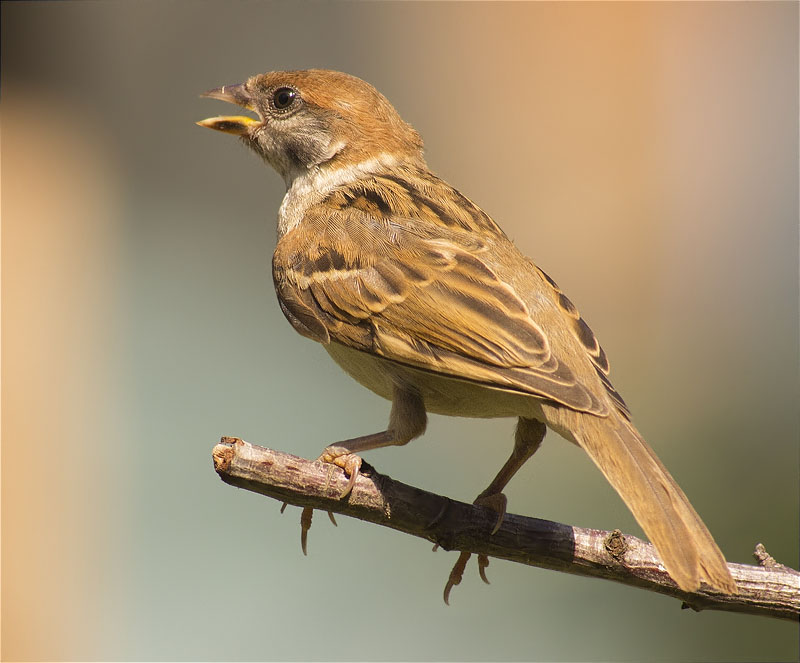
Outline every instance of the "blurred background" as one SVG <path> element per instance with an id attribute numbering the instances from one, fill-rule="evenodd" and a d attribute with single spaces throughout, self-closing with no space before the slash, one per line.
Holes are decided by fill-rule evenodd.
<path id="1" fill-rule="evenodd" d="M 346 377 L 318 346 L 296 335 L 277 308 L 269 272 L 283 182 L 235 139 L 196 127 L 194 121 L 232 110 L 198 94 L 267 70 L 318 67 L 348 71 L 373 83 L 424 136 L 430 166 L 489 212 L 579 306 L 611 357 L 614 383 L 627 400 L 638 426 L 690 497 L 730 561 L 749 563 L 758 541 L 780 562 L 798 565 L 798 10 L 795 3 L 279 3 L 275 2 L 2 3 L 2 658 L 6 660 L 797 660 L 797 625 L 743 615 L 685 611 L 672 599 L 610 583 L 493 561 L 487 588 L 472 567 L 446 609 L 440 596 L 456 553 L 435 552 L 424 541 L 341 517 L 337 528 L 318 515 L 304 558 L 299 543 L 299 510 L 225 485 L 213 473 L 210 451 L 222 434 L 314 458 L 327 443 L 384 428 L 390 406 Z M 513 422 L 433 418 L 426 435 L 408 446 L 365 454 L 380 471 L 411 484 L 470 502 L 487 484 L 511 449 Z M 582 526 L 641 533 L 622 503 L 583 453 L 552 434 L 509 487 L 510 511 Z"/>

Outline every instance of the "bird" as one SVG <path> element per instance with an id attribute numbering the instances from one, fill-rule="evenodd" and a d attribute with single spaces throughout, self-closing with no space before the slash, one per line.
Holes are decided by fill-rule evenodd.
<path id="1" fill-rule="evenodd" d="M 272 261 L 273 282 L 282 313 L 299 334 L 322 344 L 332 359 L 361 385 L 392 402 L 387 429 L 328 445 L 319 459 L 342 468 L 349 479 L 341 497 L 349 495 L 359 475 L 363 451 L 404 444 L 425 433 L 428 413 L 475 418 L 517 417 L 512 454 L 475 502 L 497 511 L 496 532 L 506 511 L 505 485 L 539 447 L 548 428 L 584 450 L 620 496 L 659 553 L 667 572 L 681 590 L 694 593 L 704 583 L 713 590 L 731 595 L 737 589 L 722 552 L 682 490 L 633 424 L 628 406 L 609 380 L 609 362 L 593 331 L 555 281 L 519 250 L 496 222 L 475 203 L 432 172 L 425 161 L 422 138 L 377 89 L 360 78 L 335 70 L 272 71 L 250 77 L 246 82 L 211 89 L 204 96 L 234 104 L 255 115 L 213 116 L 196 124 L 237 136 L 283 178 L 287 190 L 277 214 L 277 243 Z M 445 588 L 445 598 L 460 578 L 469 555 L 463 552 Z"/>

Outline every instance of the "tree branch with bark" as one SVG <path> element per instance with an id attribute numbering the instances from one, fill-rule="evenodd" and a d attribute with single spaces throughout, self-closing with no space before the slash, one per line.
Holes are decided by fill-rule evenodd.
<path id="1" fill-rule="evenodd" d="M 682 601 L 684 608 L 724 610 L 794 620 L 800 618 L 800 573 L 775 561 L 760 544 L 755 548 L 756 565 L 729 563 L 729 568 L 738 588 L 737 594 L 727 595 L 704 586 L 694 592 L 682 591 L 667 574 L 653 544 L 619 532 L 590 529 L 507 513 L 498 531 L 491 534 L 497 520 L 497 513 L 487 508 L 457 501 L 401 483 L 377 472 L 366 463 L 350 495 L 344 499 L 339 499 L 347 479 L 342 470 L 332 465 L 253 445 L 237 438 L 223 437 L 212 453 L 215 470 L 225 483 L 304 508 L 303 547 L 313 508 L 346 515 L 425 539 L 446 550 L 457 550 L 573 574 L 607 579 L 674 597 Z"/>

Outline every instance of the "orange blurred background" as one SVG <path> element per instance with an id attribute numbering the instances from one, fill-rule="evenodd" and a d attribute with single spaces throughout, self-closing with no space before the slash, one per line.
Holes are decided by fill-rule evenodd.
<path id="1" fill-rule="evenodd" d="M 797 656 L 796 625 L 734 614 L 681 612 L 677 601 L 625 587 L 494 561 L 486 588 L 472 569 L 445 609 L 440 596 L 454 556 L 393 532 L 343 518 L 336 530 L 320 517 L 311 532 L 307 559 L 300 554 L 297 509 L 279 517 L 278 504 L 222 484 L 213 473 L 209 451 L 223 433 L 314 458 L 326 443 L 383 428 L 390 408 L 339 371 L 321 348 L 297 336 L 282 317 L 272 292 L 269 263 L 282 181 L 231 138 L 200 129 L 193 122 L 228 110 L 198 93 L 271 69 L 318 67 L 346 70 L 375 84 L 423 135 L 431 167 L 483 207 L 568 293 L 598 334 L 612 362 L 613 378 L 645 436 L 691 498 L 730 561 L 749 562 L 759 540 L 781 562 L 798 565 L 798 5 L 794 3 L 18 3 L 2 4 L 2 658 L 6 660 L 794 660 Z M 407 447 L 367 453 L 378 469 L 410 484 L 468 501 L 487 484 L 510 450 L 513 422 L 432 418 L 427 435 Z M 631 516 L 586 457 L 553 435 L 509 487 L 510 510 L 578 525 L 640 533 Z"/>

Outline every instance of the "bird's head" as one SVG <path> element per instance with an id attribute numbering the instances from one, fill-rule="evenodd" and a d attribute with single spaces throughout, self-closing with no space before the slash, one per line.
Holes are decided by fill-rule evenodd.
<path id="1" fill-rule="evenodd" d="M 218 116 L 199 121 L 199 125 L 239 136 L 277 170 L 289 186 L 296 177 L 315 169 L 347 167 L 386 155 L 396 159 L 422 160 L 423 143 L 417 132 L 403 120 L 385 97 L 365 81 L 345 73 L 323 70 L 272 72 L 254 76 L 241 84 L 223 86 L 209 91 L 205 96 L 233 103 L 254 113 L 258 116 Z"/>

